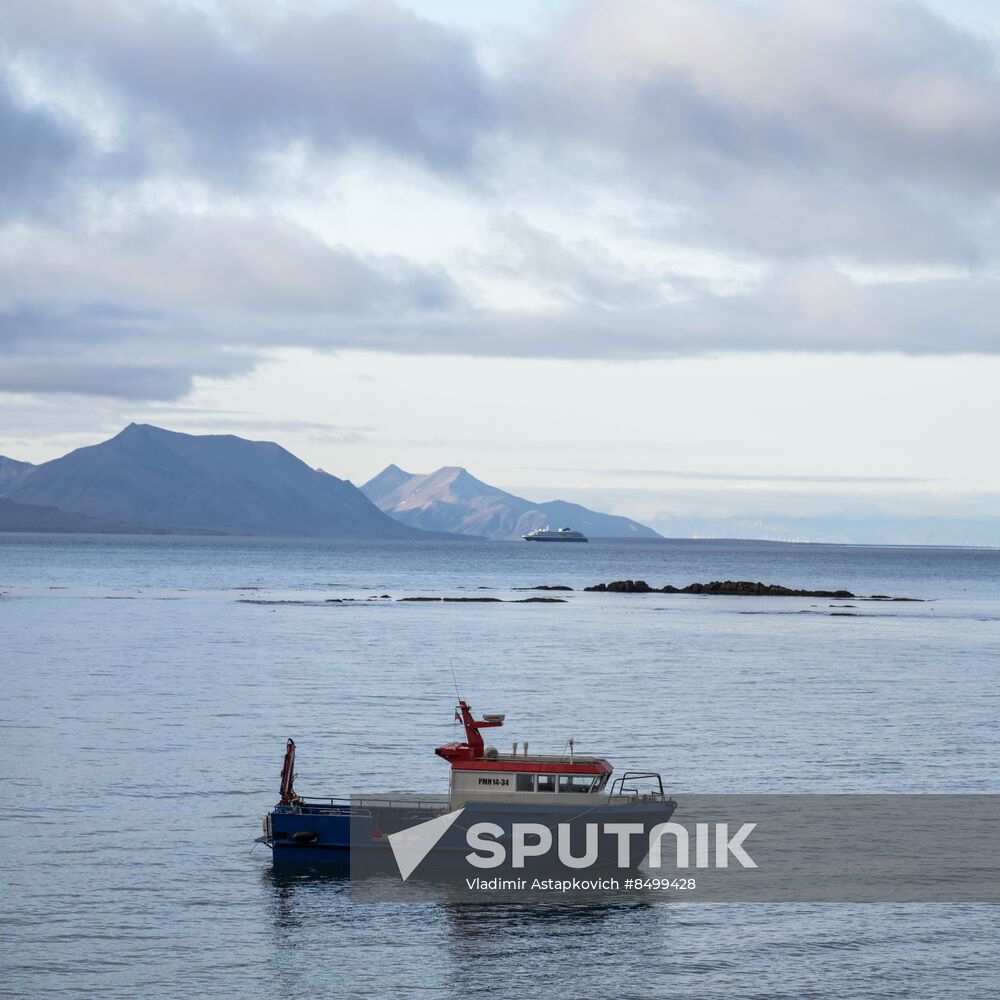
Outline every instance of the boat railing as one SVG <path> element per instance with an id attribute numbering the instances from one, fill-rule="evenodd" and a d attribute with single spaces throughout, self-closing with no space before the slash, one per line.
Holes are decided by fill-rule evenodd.
<path id="1" fill-rule="evenodd" d="M 434 799 L 404 796 L 394 797 L 370 796 L 354 796 L 356 797 L 300 798 L 298 804 L 304 808 L 317 807 L 347 810 L 353 807 L 368 809 L 408 809 L 424 811 L 439 810 L 448 805 L 448 797 L 444 796 Z"/>
<path id="2" fill-rule="evenodd" d="M 534 754 L 526 755 L 522 754 L 498 753 L 495 757 L 483 758 L 492 762 L 532 764 L 544 764 L 548 763 L 559 764 L 575 763 L 580 764 L 598 764 L 603 763 L 603 759 L 588 755 L 575 754 L 571 757 L 570 753 L 566 752 L 561 754 Z"/>
<path id="3" fill-rule="evenodd" d="M 612 782 L 608 795 L 609 802 L 632 802 L 667 801 L 667 797 L 664 791 L 661 775 L 657 772 L 626 772 Z M 648 790 L 644 790 L 639 787 L 628 784 L 630 782 L 645 782 L 654 783 Z"/>
<path id="4" fill-rule="evenodd" d="M 668 803 L 672 801 L 667 795 L 656 792 L 649 793 L 632 793 L 611 795 L 607 796 L 606 801 L 608 805 L 637 805 L 645 803 Z"/>

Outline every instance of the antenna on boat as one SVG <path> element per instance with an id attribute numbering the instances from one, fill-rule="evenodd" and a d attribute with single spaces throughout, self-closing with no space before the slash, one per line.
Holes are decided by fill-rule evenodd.
<path id="1" fill-rule="evenodd" d="M 460 693 L 453 661 L 449 658 L 449 664 L 451 671 L 455 688 L 456 694 L 456 698 L 458 701 L 462 701 Z"/>

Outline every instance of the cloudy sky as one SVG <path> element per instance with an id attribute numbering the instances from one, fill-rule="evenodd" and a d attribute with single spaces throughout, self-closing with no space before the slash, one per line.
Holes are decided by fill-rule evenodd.
<path id="1" fill-rule="evenodd" d="M 484 479 L 541 499 L 563 496 L 633 515 L 679 534 L 717 533 L 721 524 L 772 537 L 1000 544 L 1000 202 L 1000 10 L 983 0 L 922 4 L 884 0 L 683 0 L 339 2 L 332 0 L 39 0 L 0 6 L 0 454 L 38 462 L 107 437 L 131 420 L 278 440 L 310 462 L 360 483 L 391 461 L 415 472 L 462 463 Z"/>

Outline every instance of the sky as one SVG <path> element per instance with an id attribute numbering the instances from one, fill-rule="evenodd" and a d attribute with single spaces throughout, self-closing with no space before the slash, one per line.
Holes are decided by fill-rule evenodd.
<path id="1" fill-rule="evenodd" d="M 37 463 L 110 436 L 131 420 L 182 430 L 276 440 L 312 464 L 361 484 L 391 461 L 415 473 L 462 464 L 482 479 L 539 500 L 561 497 L 641 519 L 667 534 L 929 544 L 1000 544 L 1000 272 L 1000 9 L 981 0 L 921 4 L 895 0 L 537 0 L 499 3 L 290 0 L 37 0 L 0 6 L 0 454 Z"/>

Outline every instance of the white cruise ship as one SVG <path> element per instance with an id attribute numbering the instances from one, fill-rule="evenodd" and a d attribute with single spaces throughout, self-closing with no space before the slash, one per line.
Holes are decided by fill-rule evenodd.
<path id="1" fill-rule="evenodd" d="M 582 533 L 571 529 L 567 527 L 556 530 L 547 527 L 532 531 L 522 536 L 525 541 L 564 542 L 587 542 L 588 540 Z"/>

